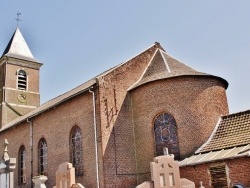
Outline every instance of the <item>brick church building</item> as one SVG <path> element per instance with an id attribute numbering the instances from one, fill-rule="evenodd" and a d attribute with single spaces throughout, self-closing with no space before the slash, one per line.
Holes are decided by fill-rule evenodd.
<path id="1" fill-rule="evenodd" d="M 8 150 L 10 156 L 17 158 L 17 167 L 15 171 L 15 187 L 32 187 L 31 178 L 40 174 L 48 176 L 47 187 L 52 188 L 55 184 L 55 171 L 62 162 L 71 162 L 76 170 L 76 181 L 87 187 L 114 188 L 130 188 L 150 179 L 150 163 L 154 157 L 163 153 L 163 147 L 167 147 L 170 153 L 174 154 L 176 160 L 182 160 L 182 176 L 188 178 L 198 184 L 199 179 L 194 179 L 194 167 L 184 162 L 194 155 L 201 154 L 208 152 L 217 145 L 209 147 L 212 140 L 211 134 L 215 132 L 219 119 L 227 116 L 229 112 L 226 93 L 228 85 L 227 81 L 220 77 L 200 72 L 184 64 L 168 54 L 158 42 L 154 44 L 131 59 L 102 73 L 73 89 L 41 105 L 40 104 L 39 79 L 39 70 L 42 65 L 32 54 L 18 27 L 9 42 L 0 59 L 0 86 L 1 90 L 0 97 L 1 102 L 0 115 L 0 144 L 7 138 L 9 142 Z M 204 177 L 206 187 L 211 185 L 209 178 Z M 214 150 L 223 149 L 223 146 Z"/>

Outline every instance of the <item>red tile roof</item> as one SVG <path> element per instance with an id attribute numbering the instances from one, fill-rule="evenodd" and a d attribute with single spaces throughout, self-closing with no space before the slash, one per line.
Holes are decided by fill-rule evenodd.
<path id="1" fill-rule="evenodd" d="M 245 145 L 250 144 L 250 110 L 246 110 L 248 111 L 238 112 L 240 113 L 231 114 L 226 116 L 222 116 L 220 121 L 214 132 L 210 137 L 208 141 L 199 148 L 196 152 L 197 153 L 202 153 L 206 152 L 219 150 L 224 149 L 241 146 Z"/>

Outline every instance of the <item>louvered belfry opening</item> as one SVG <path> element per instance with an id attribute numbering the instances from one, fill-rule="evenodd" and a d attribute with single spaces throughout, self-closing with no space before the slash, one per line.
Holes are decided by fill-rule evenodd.
<path id="1" fill-rule="evenodd" d="M 26 90 L 27 86 L 27 76 L 25 71 L 23 70 L 19 70 L 18 73 L 18 89 L 21 90 Z"/>
<path id="2" fill-rule="evenodd" d="M 219 166 L 214 166 L 209 168 L 209 170 L 211 178 L 211 186 L 214 188 L 228 188 L 227 175 L 226 169 L 226 165 L 217 165 Z"/>

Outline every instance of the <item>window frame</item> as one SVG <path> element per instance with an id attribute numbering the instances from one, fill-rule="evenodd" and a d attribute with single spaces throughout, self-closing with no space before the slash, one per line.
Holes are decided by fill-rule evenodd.
<path id="1" fill-rule="evenodd" d="M 48 173 L 48 146 L 46 140 L 43 138 L 41 138 L 38 143 L 38 174 L 41 175 L 47 175 Z"/>
<path id="2" fill-rule="evenodd" d="M 72 164 L 75 169 L 75 175 L 78 176 L 83 176 L 83 151 L 82 136 L 82 132 L 79 126 L 75 125 L 71 130 L 70 135 L 70 160 Z"/>
<path id="3" fill-rule="evenodd" d="M 26 159 L 27 155 L 26 150 L 24 145 L 21 145 L 19 149 L 18 156 L 18 184 L 21 185 L 26 184 L 26 180 L 27 176 L 26 171 Z"/>
<path id="4" fill-rule="evenodd" d="M 175 119 L 173 115 L 169 113 L 165 112 L 160 112 L 162 113 L 158 113 L 154 118 L 153 123 L 153 129 L 155 152 L 155 156 L 158 156 L 163 155 L 163 151 L 164 145 L 166 145 L 165 147 L 169 148 L 168 149 L 169 154 L 174 154 L 174 158 L 177 160 L 180 159 L 179 145 L 178 138 L 178 133 L 177 124 Z M 156 131 L 158 127 L 155 126 L 159 126 L 160 127 L 161 135 L 160 135 L 162 140 L 159 142 L 159 140 L 157 140 L 159 136 Z M 165 136 L 167 140 L 164 140 L 164 131 L 165 128 Z M 169 135 L 170 138 L 168 140 L 166 135 Z M 170 124 L 169 126 L 165 127 L 163 127 L 167 125 L 165 124 Z M 162 151 L 159 150 L 159 148 L 162 148 Z M 172 140 L 170 143 L 169 140 Z M 166 121 L 167 119 L 167 123 Z M 158 124 L 157 122 L 158 120 Z"/>

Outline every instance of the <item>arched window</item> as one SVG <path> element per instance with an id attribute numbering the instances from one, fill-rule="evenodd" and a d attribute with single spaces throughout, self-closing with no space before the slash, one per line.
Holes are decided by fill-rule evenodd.
<path id="1" fill-rule="evenodd" d="M 42 138 L 39 142 L 38 149 L 39 165 L 39 175 L 47 175 L 47 170 L 48 154 L 47 145 L 46 140 Z"/>
<path id="2" fill-rule="evenodd" d="M 82 142 L 82 136 L 80 128 L 77 126 L 72 129 L 70 137 L 70 144 L 71 148 L 70 151 L 71 157 L 71 161 L 73 165 L 75 168 L 75 173 L 78 177 L 79 176 L 83 175 L 83 159 Z"/>
<path id="3" fill-rule="evenodd" d="M 20 90 L 26 90 L 27 88 L 27 75 L 25 71 L 23 70 L 19 70 L 17 76 L 17 80 L 18 84 L 17 82 L 18 88 Z"/>
<path id="4" fill-rule="evenodd" d="M 22 145 L 19 150 L 18 157 L 18 180 L 19 184 L 25 184 L 26 182 L 26 154 L 25 147 Z"/>
<path id="5" fill-rule="evenodd" d="M 156 148 L 156 156 L 163 155 L 163 148 L 168 148 L 169 155 L 170 154 L 174 154 L 175 158 L 175 159 L 179 159 L 179 149 L 178 142 L 177 129 L 176 122 L 173 116 L 169 114 L 165 113 L 162 113 L 155 118 L 154 123 L 155 142 Z"/>

